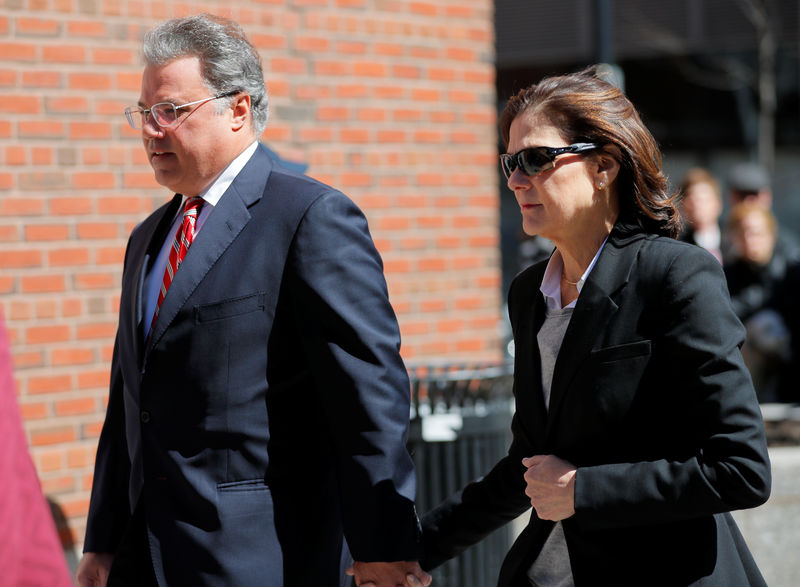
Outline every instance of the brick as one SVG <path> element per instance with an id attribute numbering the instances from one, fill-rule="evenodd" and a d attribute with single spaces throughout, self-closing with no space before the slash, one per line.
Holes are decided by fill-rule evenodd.
<path id="1" fill-rule="evenodd" d="M 293 39 L 293 43 L 295 50 L 302 52 L 318 53 L 330 51 L 330 41 L 324 37 L 308 36 L 298 36 Z"/>
<path id="2" fill-rule="evenodd" d="M 248 36 L 250 40 L 257 49 L 276 50 L 285 49 L 287 45 L 287 37 L 284 35 L 252 34 Z"/>
<path id="3" fill-rule="evenodd" d="M 5 269 L 32 267 L 41 266 L 43 256 L 40 250 L 21 250 L 17 251 L 11 250 L 0 250 L 0 268 Z"/>
<path id="4" fill-rule="evenodd" d="M 95 358 L 95 352 L 90 348 L 68 348 L 54 349 L 51 354 L 51 361 L 54 366 L 64 366 L 88 364 L 94 362 Z"/>
<path id="5" fill-rule="evenodd" d="M 0 113 L 9 114 L 39 114 L 41 111 L 41 102 L 38 98 L 27 95 L 0 95 Z"/>
<path id="6" fill-rule="evenodd" d="M 53 71 L 27 71 L 22 73 L 22 84 L 24 87 L 37 88 L 58 88 L 61 84 L 61 74 Z"/>
<path id="7" fill-rule="evenodd" d="M 91 122 L 84 121 L 77 123 L 69 123 L 69 139 L 83 139 L 106 140 L 110 139 L 112 135 L 110 123 L 104 122 Z"/>
<path id="8" fill-rule="evenodd" d="M 49 210 L 50 214 L 61 216 L 66 215 L 85 215 L 92 212 L 92 199 L 88 197 L 77 196 L 71 197 L 63 197 L 53 198 L 49 203 Z"/>
<path id="9" fill-rule="evenodd" d="M 95 263 L 98 265 L 112 265 L 121 267 L 124 260 L 125 246 L 121 246 L 119 247 L 101 247 L 95 249 Z"/>
<path id="10" fill-rule="evenodd" d="M 62 450 L 56 449 L 49 449 L 47 450 L 39 450 L 35 452 L 35 457 L 34 459 L 38 470 L 43 473 L 61 470 L 63 468 L 64 460 L 64 454 Z"/>
<path id="11" fill-rule="evenodd" d="M 104 37 L 107 33 L 106 26 L 102 21 L 94 20 L 75 20 L 67 22 L 66 26 L 67 34 L 71 36 L 82 37 Z"/>
<path id="12" fill-rule="evenodd" d="M 33 120 L 29 121 L 19 121 L 18 126 L 19 134 L 20 138 L 62 138 L 64 131 L 64 125 L 61 121 L 45 120 Z"/>
<path id="13" fill-rule="evenodd" d="M 18 34 L 28 36 L 56 36 L 59 32 L 59 25 L 58 21 L 51 19 L 25 18 L 18 18 L 16 21 L 16 30 Z"/>
<path id="14" fill-rule="evenodd" d="M 43 47 L 43 60 L 48 63 L 84 63 L 86 60 L 86 50 L 84 46 L 80 45 L 73 45 L 69 46 L 57 46 Z"/>
<path id="15" fill-rule="evenodd" d="M 56 375 L 50 376 L 29 377 L 27 384 L 27 390 L 29 394 L 38 394 L 57 393 L 71 390 L 71 377 L 68 375 Z"/>
<path id="16" fill-rule="evenodd" d="M 273 74 L 278 73 L 294 74 L 295 75 L 304 74 L 307 72 L 306 61 L 298 58 L 278 57 L 269 61 L 269 69 Z"/>
<path id="17" fill-rule="evenodd" d="M 37 56 L 37 47 L 33 44 L 9 42 L 0 42 L 0 55 L 3 55 L 4 61 L 34 61 Z"/>
<path id="18" fill-rule="evenodd" d="M 81 341 L 94 339 L 107 340 L 111 339 L 114 337 L 116 330 L 116 322 L 112 323 L 81 324 L 77 328 L 76 335 L 76 339 Z"/>
<path id="19" fill-rule="evenodd" d="M 12 87 L 17 85 L 17 80 L 18 78 L 17 71 L 10 69 L 0 69 L 0 86 Z"/>
<path id="20" fill-rule="evenodd" d="M 350 69 L 347 63 L 340 61 L 315 60 L 313 66 L 315 75 L 322 76 L 328 75 L 329 76 L 336 76 L 345 77 L 350 75 Z"/>
<path id="21" fill-rule="evenodd" d="M 93 398 L 87 397 L 74 399 L 64 400 L 55 402 L 54 407 L 55 416 L 70 416 L 88 414 L 94 413 L 97 409 L 96 402 Z M 81 466 L 85 466 L 87 462 L 84 451 L 79 451 L 83 457 L 80 465 L 76 465 L 70 457 L 70 453 L 74 454 L 78 451 L 68 451 L 68 467 Z"/>
<path id="22" fill-rule="evenodd" d="M 115 286 L 116 284 L 113 276 L 107 273 L 91 273 L 87 274 L 83 274 L 75 275 L 74 278 L 75 289 L 79 291 L 103 289 L 109 289 Z"/>
<path id="23" fill-rule="evenodd" d="M 32 351 L 28 352 L 16 352 L 14 355 L 14 365 L 17 370 L 41 367 L 45 366 L 45 359 L 44 354 L 40 351 Z"/>
<path id="24" fill-rule="evenodd" d="M 84 173 L 75 173 L 72 177 L 72 186 L 76 189 L 109 189 L 114 187 L 116 182 L 114 173 L 110 172 L 88 172 Z"/>
<path id="25" fill-rule="evenodd" d="M 76 485 L 76 480 L 74 476 L 70 475 L 60 475 L 55 477 L 44 476 L 40 477 L 40 481 L 42 490 L 45 494 L 62 493 L 68 492 L 74 489 Z M 72 543 L 71 532 L 67 526 L 70 537 L 69 543 Z"/>
<path id="26" fill-rule="evenodd" d="M 19 402 L 19 407 L 23 420 L 26 421 L 47 418 L 50 414 L 48 407 L 48 403 L 42 402 L 32 402 L 26 401 L 24 402 Z"/>
<path id="27" fill-rule="evenodd" d="M 71 448 L 66 451 L 67 468 L 85 468 L 94 465 L 95 451 L 94 447 L 88 447 L 84 446 Z M 92 399 L 91 403 L 93 408 L 95 403 Z"/>
<path id="28" fill-rule="evenodd" d="M 363 144 L 368 143 L 370 138 L 368 129 L 346 128 L 340 131 L 339 138 L 343 143 L 361 143 Z"/>
<path id="29" fill-rule="evenodd" d="M 71 330 L 69 326 L 63 325 L 49 325 L 47 326 L 34 326 L 30 327 L 26 330 L 25 337 L 27 344 L 31 345 L 50 344 L 60 342 L 66 342 L 70 340 L 71 336 Z"/>
<path id="30" fill-rule="evenodd" d="M 78 389 L 101 388 L 109 388 L 110 376 L 108 369 L 102 371 L 84 371 L 78 374 L 78 380 L 77 385 Z"/>
<path id="31" fill-rule="evenodd" d="M 58 114 L 80 114 L 87 113 L 89 108 L 89 103 L 87 97 L 77 96 L 59 96 L 55 97 L 49 97 L 45 98 L 45 111 L 49 113 Z"/>
<path id="32" fill-rule="evenodd" d="M 42 215 L 44 211 L 44 204 L 43 200 L 36 198 L 24 198 L 8 197 L 0 200 L 0 216 L 4 217 L 19 216 L 29 216 Z"/>
<path id="33" fill-rule="evenodd" d="M 81 239 L 106 239 L 118 237 L 120 232 L 117 223 L 101 222 L 86 222 L 77 224 L 77 236 Z"/>
<path id="34" fill-rule="evenodd" d="M 58 304 L 56 298 L 39 298 L 34 302 L 36 318 L 40 320 L 52 320 L 58 317 Z"/>
<path id="35" fill-rule="evenodd" d="M 35 165 L 51 165 L 53 162 L 53 149 L 50 147 L 32 147 L 31 153 L 32 163 Z"/>
<path id="36" fill-rule="evenodd" d="M 72 73 L 68 75 L 68 87 L 73 90 L 90 90 L 94 91 L 101 90 L 107 90 L 111 89 L 111 80 L 109 76 L 105 74 L 85 73 Z"/>
<path id="37" fill-rule="evenodd" d="M 110 48 L 100 48 L 92 51 L 91 59 L 95 64 L 118 65 L 132 65 L 136 63 L 136 54 L 133 50 Z"/>
<path id="38" fill-rule="evenodd" d="M 336 96 L 340 98 L 366 98 L 368 95 L 368 88 L 363 84 L 341 84 L 335 87 Z"/>
<path id="39" fill-rule="evenodd" d="M 409 5 L 409 9 L 411 13 L 425 16 L 432 17 L 437 16 L 438 8 L 436 4 L 431 2 L 411 2 Z"/>
<path id="40" fill-rule="evenodd" d="M 364 77 L 386 77 L 388 74 L 387 66 L 383 63 L 377 62 L 356 62 L 353 66 L 353 75 Z"/>
<path id="41" fill-rule="evenodd" d="M 21 287 L 22 293 L 29 294 L 33 293 L 62 292 L 66 290 L 65 277 L 62 275 L 36 275 L 34 276 L 24 276 L 20 278 Z"/>

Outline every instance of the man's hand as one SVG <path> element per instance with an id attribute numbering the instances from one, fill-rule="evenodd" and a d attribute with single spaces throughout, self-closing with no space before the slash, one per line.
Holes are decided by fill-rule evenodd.
<path id="1" fill-rule="evenodd" d="M 576 469 L 573 465 L 552 455 L 536 455 L 523 459 L 522 463 L 527 469 L 524 478 L 527 484 L 525 492 L 530 499 L 538 517 L 544 520 L 559 521 L 570 517 L 575 513 L 574 504 L 574 488 Z"/>
<path id="2" fill-rule="evenodd" d="M 433 578 L 421 568 L 417 561 L 377 562 L 366 563 L 357 561 L 347 570 L 347 574 L 355 577 L 356 585 L 360 587 L 429 587 Z"/>
<path id="3" fill-rule="evenodd" d="M 77 587 L 105 587 L 113 559 L 113 554 L 107 553 L 100 553 L 86 552 L 80 561 L 76 571 L 75 579 Z"/>

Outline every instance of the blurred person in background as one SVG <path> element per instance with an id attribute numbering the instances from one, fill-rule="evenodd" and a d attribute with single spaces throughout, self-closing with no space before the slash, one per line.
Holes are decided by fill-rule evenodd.
<path id="1" fill-rule="evenodd" d="M 64 554 L 50 509 L 42 492 L 38 477 L 29 453 L 16 398 L 11 356 L 3 316 L 0 311 L 0 436 L 2 440 L 0 452 L 0 585 L 7 587 L 70 587 L 72 583 Z"/>
<path id="2" fill-rule="evenodd" d="M 632 104 L 618 88 L 596 77 L 593 69 L 546 79 L 512 97 L 499 119 L 508 154 L 501 155 L 502 168 L 519 205 L 525 233 L 543 235 L 556 245 L 552 256 L 520 273 L 510 286 L 508 306 L 515 340 L 514 391 L 516 404 L 509 454 L 481 479 L 472 482 L 423 517 L 424 568 L 432 569 L 533 507 L 529 523 L 505 558 L 498 582 L 501 587 L 588 585 L 699 585 L 725 587 L 765 583 L 729 511 L 761 505 L 768 499 L 772 479 L 761 411 L 739 349 L 745 330 L 732 310 L 721 265 L 701 248 L 674 240 L 681 226 L 675 198 L 668 190 L 657 145 Z"/>
<path id="3" fill-rule="evenodd" d="M 795 263 L 787 268 L 786 278 L 778 294 L 778 309 L 789 332 L 790 340 L 790 348 L 789 359 L 784 363 L 780 373 L 777 394 L 777 401 L 791 403 L 800 403 L 800 267 L 800 263 Z"/>
<path id="4" fill-rule="evenodd" d="M 679 237 L 683 241 L 700 246 L 708 251 L 721 263 L 723 262 L 722 252 L 723 248 L 720 220 L 722 213 L 723 205 L 720 187 L 718 182 L 708 170 L 699 167 L 690 169 L 683 178 L 679 187 L 682 194 L 681 211 L 686 224 Z"/>
<path id="5" fill-rule="evenodd" d="M 773 194 L 769 175 L 765 168 L 758 164 L 747 162 L 734 165 L 731 169 L 727 179 L 730 208 L 742 203 L 750 203 L 759 205 L 771 212 L 773 207 Z M 780 225 L 777 231 L 777 239 L 775 247 L 781 257 L 792 262 L 800 261 L 800 239 L 794 231 L 785 226 Z M 727 256 L 725 250 L 722 255 Z"/>
<path id="6" fill-rule="evenodd" d="M 730 212 L 726 227 L 732 246 L 732 257 L 723 265 L 734 310 L 745 325 L 747 333 L 742 352 L 752 375 L 760 401 L 765 402 L 778 400 L 778 374 L 790 357 L 790 346 L 789 333 L 779 309 L 779 297 L 784 286 L 789 261 L 777 246 L 779 230 L 775 216 L 761 204 L 749 200 L 735 206 Z"/>

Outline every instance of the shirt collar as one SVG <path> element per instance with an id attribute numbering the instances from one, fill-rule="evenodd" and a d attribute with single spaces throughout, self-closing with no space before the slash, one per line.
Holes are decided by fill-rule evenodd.
<path id="1" fill-rule="evenodd" d="M 563 258 L 557 247 L 548 262 L 540 288 L 540 290 L 545 297 L 548 308 L 553 309 L 562 309 L 561 302 L 561 276 L 563 269 Z M 576 287 L 580 295 L 584 285 L 597 261 L 609 237 L 606 237 L 594 256 L 591 262 L 577 283 Z M 565 307 L 574 307 L 578 299 L 576 299 Z"/>
<path id="2" fill-rule="evenodd" d="M 239 173 L 253 155 L 258 145 L 258 141 L 254 141 L 226 167 L 208 187 L 198 195 L 204 199 L 206 204 L 213 206 L 217 205 L 222 196 Z"/>

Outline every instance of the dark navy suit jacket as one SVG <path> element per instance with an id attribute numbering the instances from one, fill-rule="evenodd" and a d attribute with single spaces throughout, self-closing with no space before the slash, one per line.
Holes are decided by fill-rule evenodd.
<path id="1" fill-rule="evenodd" d="M 161 585 L 338 586 L 342 580 L 343 536 L 357 560 L 416 560 L 419 555 L 419 527 L 414 508 L 415 480 L 413 465 L 405 446 L 409 415 L 409 383 L 399 352 L 399 333 L 382 272 L 382 264 L 361 211 L 339 191 L 275 165 L 261 146 L 219 201 L 195 239 L 162 304 L 158 318 L 146 344 L 142 337 L 144 280 L 181 202 L 179 196 L 155 212 L 133 231 L 126 252 L 107 415 L 99 444 L 85 546 L 86 551 L 113 552 L 137 502 L 144 506 L 154 570 Z"/>
<path id="2" fill-rule="evenodd" d="M 612 232 L 578 299 L 554 368 L 549 412 L 544 405 L 536 335 L 545 317 L 545 301 L 539 289 L 547 262 L 538 263 L 516 277 L 509 292 L 509 311 L 515 339 L 515 414 L 512 424 L 513 440 L 508 455 L 481 480 L 471 484 L 423 518 L 426 556 L 422 567 L 431 569 L 528 509 L 521 459 L 527 456 L 553 454 L 577 466 L 574 515 L 562 522 L 575 585 L 760 585 L 764 582 L 728 511 L 763 504 L 770 492 L 770 468 L 760 408 L 739 350 L 745 331 L 732 310 L 720 264 L 700 247 L 617 227 Z M 530 586 L 525 573 L 536 558 L 554 524 L 531 513 L 530 522 L 507 555 L 498 582 L 502 586 Z"/>

